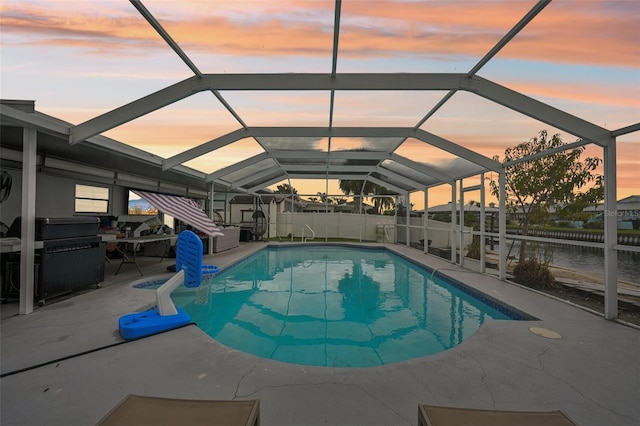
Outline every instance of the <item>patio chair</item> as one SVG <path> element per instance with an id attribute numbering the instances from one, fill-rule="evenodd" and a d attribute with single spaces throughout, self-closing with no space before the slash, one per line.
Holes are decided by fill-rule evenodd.
<path id="1" fill-rule="evenodd" d="M 575 426 L 575 423 L 570 420 L 565 414 L 560 411 L 539 412 L 525 411 L 510 411 L 490 410 L 472 409 L 448 407 L 424 405 L 420 404 L 418 412 L 418 426 L 511 426 L 515 425 L 522 426 Z"/>
<path id="2" fill-rule="evenodd" d="M 137 426 L 150 425 L 158 426 L 169 425 L 254 426 L 259 426 L 260 422 L 259 409 L 259 400 L 198 400 L 152 397 L 129 394 L 97 423 L 98 426 L 127 425 Z"/>

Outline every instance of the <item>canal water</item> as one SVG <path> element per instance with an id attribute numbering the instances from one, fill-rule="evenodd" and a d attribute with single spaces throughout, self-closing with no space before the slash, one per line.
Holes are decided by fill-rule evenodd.
<path id="1" fill-rule="evenodd" d="M 599 248 L 589 247 L 572 246 L 563 244 L 538 243 L 538 253 L 546 252 L 550 259 L 550 263 L 557 266 L 583 272 L 591 272 L 604 277 L 604 250 Z M 640 285 L 640 253 L 636 252 L 622 251 L 618 251 L 618 278 L 636 283 Z M 507 252 L 511 248 L 511 256 L 517 257 L 519 253 L 520 242 L 507 239 Z M 532 253 L 535 249 L 532 243 L 528 242 L 527 247 L 527 252 Z M 497 241 L 494 245 L 494 250 L 498 250 Z"/>

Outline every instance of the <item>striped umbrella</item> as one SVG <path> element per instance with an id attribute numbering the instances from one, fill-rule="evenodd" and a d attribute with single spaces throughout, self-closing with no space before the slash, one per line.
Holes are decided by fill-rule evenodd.
<path id="1" fill-rule="evenodd" d="M 187 198 L 165 194 L 145 192 L 146 191 L 132 190 L 132 192 L 136 194 L 161 211 L 168 214 L 181 221 L 210 236 L 222 236 L 224 235 L 217 226 L 202 210 L 198 202 Z"/>

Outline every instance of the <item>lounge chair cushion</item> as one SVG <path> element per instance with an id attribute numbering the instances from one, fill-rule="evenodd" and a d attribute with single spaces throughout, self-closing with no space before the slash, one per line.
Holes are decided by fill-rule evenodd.
<path id="1" fill-rule="evenodd" d="M 511 426 L 515 425 L 522 426 L 576 426 L 566 415 L 560 411 L 541 412 L 486 410 L 446 407 L 425 405 L 419 405 L 419 413 L 418 426 Z"/>
<path id="2" fill-rule="evenodd" d="M 152 397 L 129 394 L 97 424 L 101 426 L 117 425 L 121 426 L 128 425 L 142 426 L 147 425 L 182 425 L 259 426 L 259 400 L 193 400 Z"/>

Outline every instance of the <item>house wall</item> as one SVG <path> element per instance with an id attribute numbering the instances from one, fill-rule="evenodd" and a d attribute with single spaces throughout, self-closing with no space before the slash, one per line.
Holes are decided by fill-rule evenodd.
<path id="1" fill-rule="evenodd" d="M 22 182 L 20 170 L 2 168 L 1 170 L 7 172 L 11 178 L 11 188 L 7 198 L 0 205 L 0 221 L 8 227 L 12 224 L 15 218 L 20 215 L 21 209 L 21 194 Z"/>
<path id="2" fill-rule="evenodd" d="M 79 214 L 75 214 L 75 184 L 82 184 L 106 187 L 110 188 L 110 200 L 107 215 L 116 216 L 127 213 L 128 205 L 128 189 L 120 186 L 97 183 L 79 178 L 70 178 L 39 172 L 36 175 L 36 200 L 35 213 L 36 217 L 71 217 Z M 17 217 L 21 216 L 22 206 L 22 170 L 2 167 L 2 170 L 8 172 L 12 179 L 11 190 L 8 197 L 0 206 L 0 221 L 9 227 Z"/>

